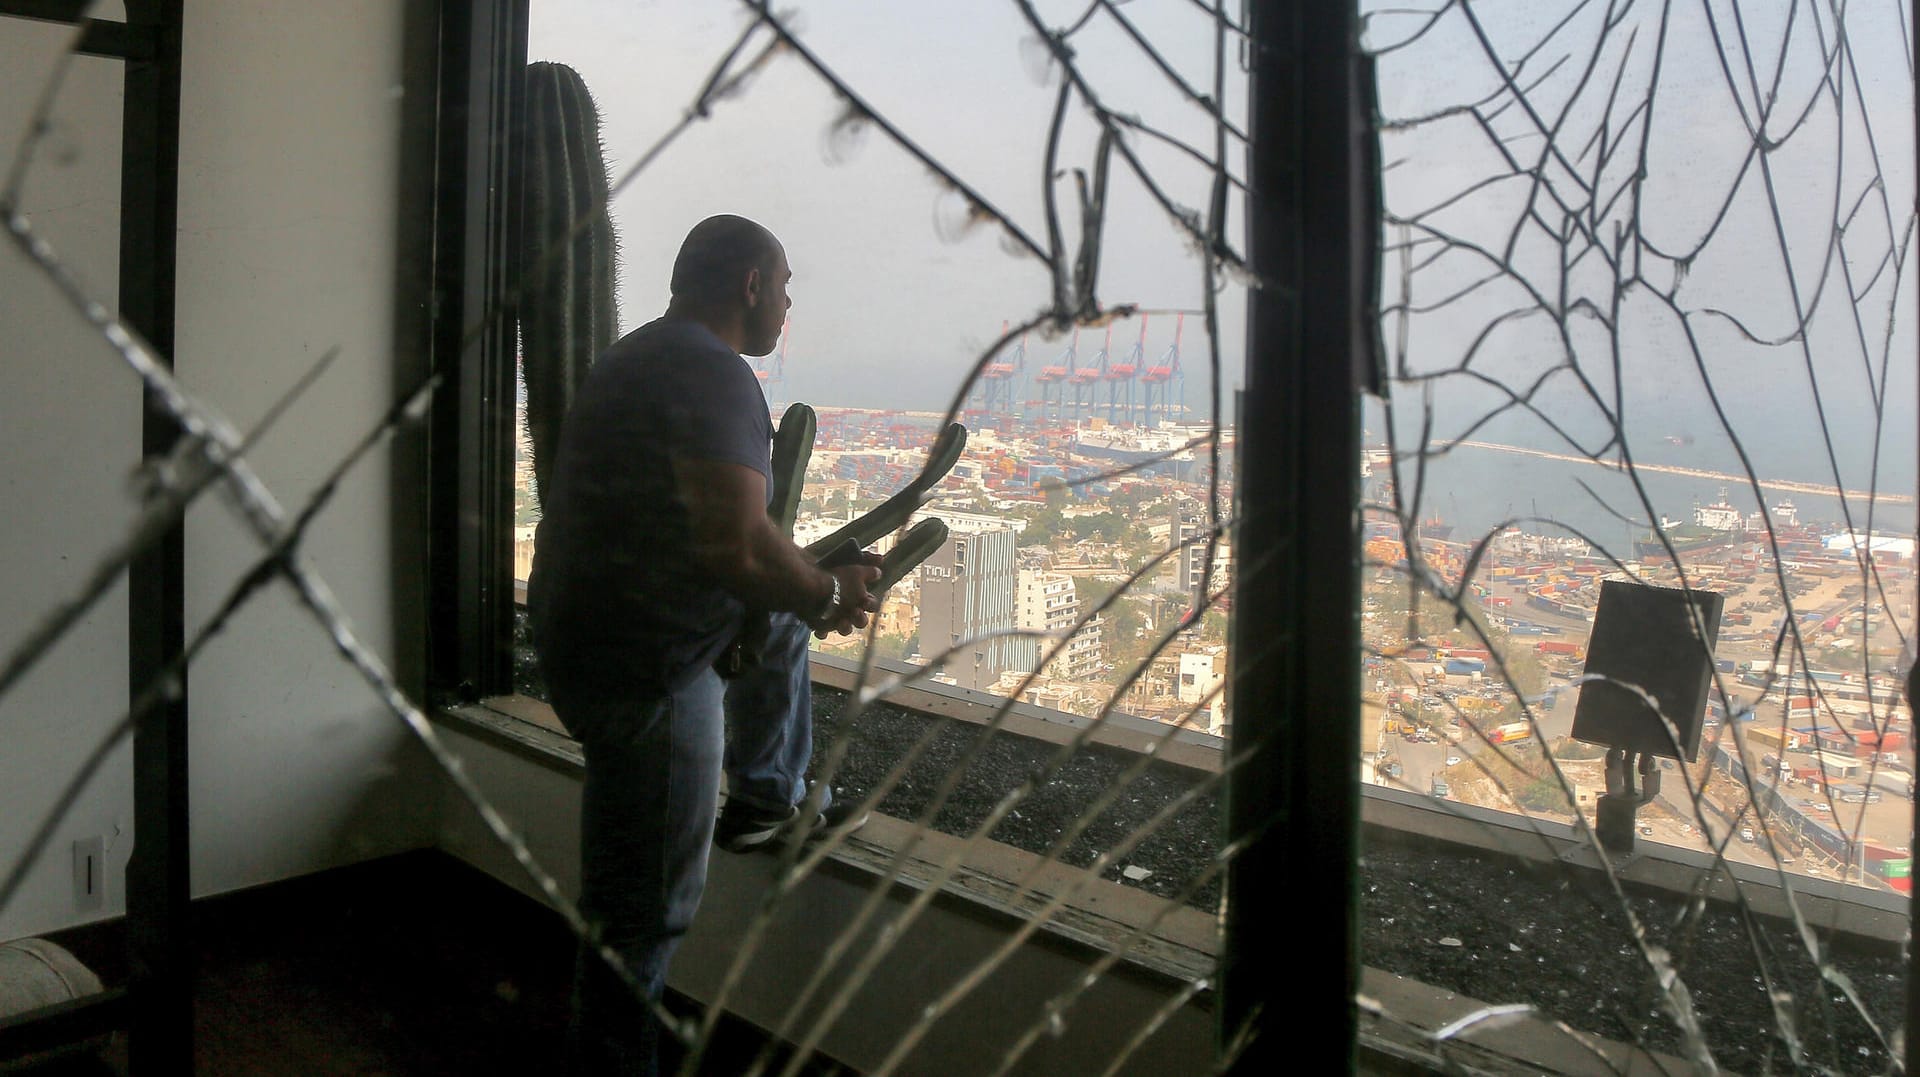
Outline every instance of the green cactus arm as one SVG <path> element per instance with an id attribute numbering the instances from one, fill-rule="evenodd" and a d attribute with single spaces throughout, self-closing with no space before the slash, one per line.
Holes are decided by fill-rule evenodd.
<path id="1" fill-rule="evenodd" d="M 803 403 L 796 402 L 790 406 L 783 415 L 773 441 L 771 458 L 772 486 L 769 514 L 783 534 L 791 536 L 817 431 L 817 418 L 813 408 Z"/>
<path id="2" fill-rule="evenodd" d="M 947 475 L 963 453 L 967 439 L 967 427 L 957 422 L 949 425 L 934 442 L 926 465 L 913 481 L 873 510 L 807 547 L 807 552 L 817 558 L 850 538 L 863 548 L 882 536 L 898 529 L 929 500 L 931 489 Z"/>
<path id="3" fill-rule="evenodd" d="M 916 523 L 902 538 L 898 544 L 883 557 L 879 577 L 868 589 L 871 594 L 883 594 L 936 552 L 947 540 L 950 530 L 945 522 L 936 518 L 929 518 Z"/>

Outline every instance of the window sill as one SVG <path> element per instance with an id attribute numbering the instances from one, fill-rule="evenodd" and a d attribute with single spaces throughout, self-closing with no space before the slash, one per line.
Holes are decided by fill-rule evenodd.
<path id="1" fill-rule="evenodd" d="M 1081 890 L 1033 939 L 1031 944 L 1082 953 L 1106 949 L 1158 915 L 1161 923 L 1128 963 L 1129 970 L 1155 980 L 1211 975 L 1215 948 L 1214 918 L 1202 909 L 1169 906 L 1157 895 L 1105 880 L 1086 882 L 1080 869 L 1051 865 L 1023 895 L 1012 887 L 1040 858 L 998 842 L 981 842 L 968 852 L 958 872 L 942 884 L 935 903 L 988 922 L 1019 923 L 1070 885 Z M 1397 844 L 1406 855 L 1452 847 L 1455 861 L 1498 873 L 1521 861 L 1550 865 L 1563 878 L 1588 881 L 1596 892 L 1608 884 L 1573 827 L 1448 801 L 1444 807 L 1415 792 L 1368 785 L 1363 788 L 1364 846 L 1371 850 Z M 1709 853 L 1642 841 L 1639 854 L 1614 866 L 1628 888 L 1691 898 L 1696 892 L 1720 901 L 1734 898 L 1734 884 L 1752 911 L 1777 920 L 1787 913 L 1787 892 L 1770 869 L 1732 862 L 1716 869 Z M 1423 1036 L 1481 1005 L 1423 975 L 1405 976 L 1370 967 L 1363 972 L 1363 995 L 1380 1002 L 1383 1016 L 1366 1015 L 1362 1048 L 1380 1061 L 1430 1056 L 1435 1047 Z M 1822 934 L 1851 935 L 1885 949 L 1905 935 L 1906 897 L 1797 876 L 1790 883 L 1793 899 Z M 561 772 L 579 772 L 579 748 L 561 732 L 549 709 L 532 699 L 509 697 L 448 713 L 447 719 Z M 1464 1059 L 1481 1050 L 1544 1069 L 1577 1073 L 1590 1057 L 1545 1021 L 1528 1021 L 1507 1029 L 1478 1029 Z M 914 826 L 901 818 L 877 817 L 826 869 L 845 881 L 883 878 L 901 849 L 916 840 Z M 890 694 L 888 702 L 907 710 L 978 724 L 988 720 L 1004 701 L 985 693 L 927 683 Z M 1049 744 L 1065 743 L 1090 724 L 1085 718 L 1016 702 L 1002 723 L 1007 733 Z M 896 885 L 899 891 L 924 891 L 963 841 L 948 834 L 920 833 Z M 1181 732 L 1160 750 L 1162 760 L 1198 773 L 1218 770 L 1224 741 L 1219 738 Z M 1135 750 L 1167 731 L 1160 723 L 1118 718 L 1089 738 L 1095 744 Z M 858 673 L 855 663 L 815 655 L 814 676 L 820 686 L 848 690 Z"/>
<path id="2" fill-rule="evenodd" d="M 953 876 L 940 883 L 941 896 L 961 900 L 1023 922 L 1069 888 L 1078 888 L 1062 910 L 1040 927 L 1050 938 L 1103 951 L 1116 948 L 1137 931 L 1144 937 L 1132 943 L 1127 960 L 1134 968 L 1184 981 L 1211 975 L 1215 945 L 1215 918 L 1194 908 L 1169 905 L 1156 895 L 1105 880 L 1087 880 L 1082 870 L 1058 863 L 1041 866 L 1041 857 L 998 842 L 982 841 L 966 852 Z M 440 710 L 436 718 L 557 772 L 579 775 L 585 763 L 578 743 L 564 733 L 548 704 L 523 696 L 508 696 Z M 917 831 L 912 822 L 876 813 L 866 826 L 833 855 L 836 862 L 877 878 L 886 876 L 900 850 L 911 847 L 897 884 L 918 891 L 934 885 L 943 865 L 966 843 L 962 839 L 935 831 Z M 1037 869 L 1037 875 L 1023 892 L 1015 883 Z"/>
<path id="3" fill-rule="evenodd" d="M 1432 841 L 1537 863 L 1554 862 L 1583 869 L 1597 888 L 1607 885 L 1592 848 L 1570 824 L 1452 802 L 1438 809 L 1431 797 L 1409 790 L 1364 784 L 1362 801 L 1363 841 Z M 1779 873 L 1765 866 L 1728 860 L 1716 869 L 1711 853 L 1641 839 L 1633 856 L 1614 862 L 1615 873 L 1624 883 L 1682 895 L 1731 902 L 1737 889 L 1754 912 L 1773 918 L 1789 918 L 1788 892 Z M 583 764 L 580 749 L 544 702 L 515 694 L 442 712 L 494 743 L 513 748 L 550 767 L 575 771 Z M 1850 885 L 1834 879 L 1789 875 L 1792 897 L 1811 920 L 1845 934 L 1880 943 L 1900 943 L 1909 930 L 1909 897 Z M 888 703 L 920 713 L 983 724 L 1004 702 L 992 694 L 928 681 L 889 693 Z M 1068 742 L 1093 722 L 1086 717 L 1015 701 L 1002 724 L 1008 734 L 1055 745 Z M 1225 739 L 1194 731 L 1181 731 L 1162 745 L 1157 757 L 1167 764 L 1203 773 L 1219 771 Z M 1137 752 L 1166 733 L 1163 723 L 1115 714 L 1089 738 L 1090 743 Z M 816 652 L 812 657 L 814 683 L 850 692 L 858 675 L 858 662 Z M 970 894 L 991 894 L 996 871 L 1030 854 L 996 842 L 982 842 L 996 868 L 982 869 Z M 1104 880 L 1100 884 L 1158 907 L 1159 899 Z M 886 672 L 902 672 L 911 667 L 883 662 Z M 957 841 L 949 835 L 930 834 L 926 840 Z M 1202 951 L 1213 951 L 1209 926 Z M 1078 878 L 1077 869 L 1058 869 Z M 1111 897 L 1107 905 L 1127 903 Z"/>

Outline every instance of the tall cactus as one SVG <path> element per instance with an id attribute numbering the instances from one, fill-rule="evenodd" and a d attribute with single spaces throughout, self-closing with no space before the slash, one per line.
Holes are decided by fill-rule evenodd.
<path id="1" fill-rule="evenodd" d="M 608 205 L 609 182 L 597 108 L 578 72 L 563 64 L 540 62 L 528 66 L 524 197 L 517 255 L 521 287 L 519 314 L 521 361 L 527 396 L 527 424 L 537 494 L 543 495 L 558 447 L 561 423 L 593 360 L 617 339 L 615 237 Z"/>

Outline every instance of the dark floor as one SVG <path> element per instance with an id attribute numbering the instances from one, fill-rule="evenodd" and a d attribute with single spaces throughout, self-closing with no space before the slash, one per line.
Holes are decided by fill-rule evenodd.
<path id="1" fill-rule="evenodd" d="M 423 851 L 196 903 L 199 956 L 195 1014 L 197 1073 L 206 1075 L 464 1075 L 560 1073 L 574 947 L 562 923 L 543 907 L 443 854 Z M 112 986 L 126 978 L 118 923 L 54 935 Z M 756 1029 L 725 1022 L 701 1072 L 716 1077 L 741 1073 L 764 1042 Z M 125 1044 L 117 1041 L 101 1062 L 66 1065 L 38 1077 L 125 1074 Z M 807 1070 L 810 1077 L 846 1072 L 824 1064 Z M 690 1003 L 673 997 L 669 1004 L 690 1013 Z"/>

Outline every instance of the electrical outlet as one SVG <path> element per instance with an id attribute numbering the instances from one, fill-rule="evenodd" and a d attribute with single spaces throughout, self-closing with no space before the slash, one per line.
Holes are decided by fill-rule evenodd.
<path id="1" fill-rule="evenodd" d="M 103 837 L 96 836 L 75 841 L 73 847 L 74 896 L 76 912 L 96 911 L 104 908 L 105 883 L 105 866 Z"/>

